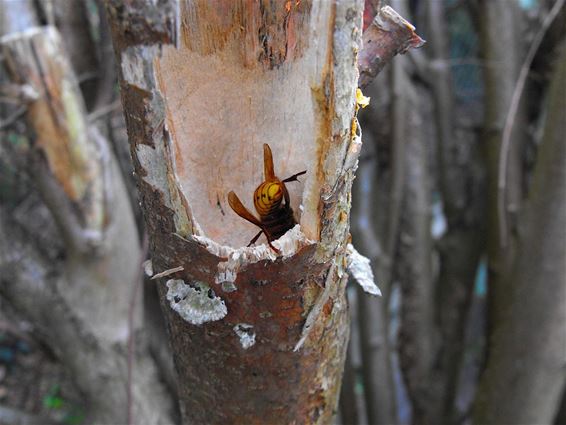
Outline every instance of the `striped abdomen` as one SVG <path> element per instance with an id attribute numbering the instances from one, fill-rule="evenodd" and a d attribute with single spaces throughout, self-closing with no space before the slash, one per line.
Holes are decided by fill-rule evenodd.
<path id="1" fill-rule="evenodd" d="M 258 186 L 254 193 L 254 206 L 260 217 L 260 221 L 265 225 L 266 229 L 269 233 L 268 239 L 274 240 L 279 238 L 296 224 L 292 210 L 288 202 L 288 194 L 286 197 L 286 189 L 284 183 L 279 180 L 273 180 L 264 182 Z"/>

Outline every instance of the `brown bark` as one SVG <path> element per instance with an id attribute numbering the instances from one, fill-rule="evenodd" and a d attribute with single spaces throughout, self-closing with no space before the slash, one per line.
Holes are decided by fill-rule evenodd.
<path id="1" fill-rule="evenodd" d="M 207 1 L 181 2 L 180 17 L 164 3 L 157 9 L 144 2 L 123 5 L 120 1 L 109 4 L 114 42 L 121 68 L 122 97 L 149 236 L 154 270 L 159 273 L 180 266 L 184 269 L 157 281 L 170 331 L 178 374 L 182 414 L 185 422 L 208 423 L 329 423 L 336 405 L 348 333 L 348 322 L 344 287 L 346 282 L 344 252 L 348 231 L 349 193 L 357 149 L 348 154 L 348 147 L 358 148 L 350 132 L 354 113 L 356 78 L 355 55 L 361 24 L 361 2 L 340 3 L 308 2 L 281 4 L 222 3 L 210 8 Z M 232 212 L 225 200 L 230 189 L 249 195 L 261 180 L 261 143 L 268 141 L 274 153 L 276 173 L 281 176 L 308 169 L 304 184 L 289 185 L 293 208 L 299 216 L 300 193 L 303 189 L 301 226 L 274 243 L 284 255 L 277 258 L 267 245 L 241 249 L 255 231 Z"/>
<path id="2" fill-rule="evenodd" d="M 27 88 L 26 118 L 29 130 L 28 145 L 12 153 L 24 161 L 14 163 L 22 166 L 21 171 L 29 174 L 50 213 L 48 224 L 56 223 L 59 235 L 50 234 L 48 239 L 61 237 L 64 242 L 64 255 L 47 255 L 42 252 L 41 238 L 33 234 L 34 222 L 22 227 L 3 209 L 0 227 L 0 266 L 2 279 L 1 292 L 42 331 L 47 343 L 69 368 L 88 400 L 90 420 L 95 423 L 124 423 L 127 417 L 127 363 L 128 315 L 133 294 L 132 285 L 138 273 L 141 253 L 132 213 L 120 174 L 106 142 L 94 128 L 88 128 L 84 106 L 77 83 L 57 32 L 53 27 L 36 28 L 2 37 L 0 43 L 8 76 L 13 84 Z M 132 379 L 134 421 L 140 423 L 157 423 L 169 420 L 168 406 L 151 361 L 140 348 L 139 362 Z M 139 329 L 140 321 L 136 314 L 132 330 Z M 41 227 L 37 232 L 42 235 L 50 230 Z"/>
<path id="3" fill-rule="evenodd" d="M 500 314 L 501 318 L 491 338 L 491 354 L 482 378 L 475 406 L 474 418 L 477 423 L 551 423 L 558 406 L 565 381 L 564 364 L 564 349 L 566 342 L 564 327 L 566 320 L 566 293 L 564 279 L 566 272 L 566 251 L 564 243 L 566 236 L 566 147 L 563 139 L 566 129 L 563 113 L 566 107 L 566 54 L 564 49 L 550 86 L 544 134 L 535 169 L 534 180 L 521 222 L 523 226 L 516 260 L 512 271 L 506 276 L 507 284 L 506 303 Z"/>

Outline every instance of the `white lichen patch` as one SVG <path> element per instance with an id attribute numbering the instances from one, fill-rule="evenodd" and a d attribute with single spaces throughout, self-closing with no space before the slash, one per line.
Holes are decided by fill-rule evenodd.
<path id="1" fill-rule="evenodd" d="M 195 282 L 194 287 L 187 284 L 182 280 L 178 279 L 171 279 L 166 282 L 168 290 L 166 297 L 170 304 L 171 308 L 179 314 L 183 319 L 192 324 L 199 325 L 207 322 L 219 320 L 226 316 L 227 312 L 227 308 L 223 300 L 219 297 L 203 282 Z"/>
<path id="2" fill-rule="evenodd" d="M 373 295 L 380 296 L 382 295 L 380 290 L 375 282 L 373 273 L 369 259 L 363 256 L 354 248 L 352 244 L 348 244 L 347 248 L 348 254 L 348 271 L 366 293 Z"/>
<path id="3" fill-rule="evenodd" d="M 249 264 L 252 264 L 264 260 L 274 261 L 278 258 L 287 258 L 292 256 L 297 253 L 300 249 L 315 242 L 309 240 L 302 232 L 298 224 L 280 238 L 271 244 L 280 251 L 277 253 L 266 244 L 252 247 L 244 247 L 237 249 L 232 248 L 228 246 L 221 245 L 206 237 L 195 235 L 194 238 L 210 252 L 219 257 L 224 257 L 228 260 L 218 264 L 218 271 L 215 277 L 215 283 L 233 289 L 230 283 L 235 283 L 239 269 Z"/>
<path id="4" fill-rule="evenodd" d="M 253 326 L 245 323 L 235 325 L 233 329 L 234 331 L 240 339 L 240 343 L 245 350 L 255 345 L 256 339 L 255 341 L 256 335 L 253 330 Z"/>

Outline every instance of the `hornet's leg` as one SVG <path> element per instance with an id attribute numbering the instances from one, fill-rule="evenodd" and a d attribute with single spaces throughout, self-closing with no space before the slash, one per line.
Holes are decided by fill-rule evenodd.
<path id="1" fill-rule="evenodd" d="M 256 234 L 252 240 L 251 240 L 247 246 L 249 247 L 256 242 L 259 237 L 260 237 L 263 232 L 263 230 L 260 230 L 257 235 Z"/>

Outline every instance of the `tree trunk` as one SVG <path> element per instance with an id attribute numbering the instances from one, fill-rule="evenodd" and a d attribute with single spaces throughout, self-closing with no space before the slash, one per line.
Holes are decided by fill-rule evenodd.
<path id="1" fill-rule="evenodd" d="M 88 128 L 84 106 L 77 83 L 57 32 L 53 27 L 36 28 L 2 37 L 0 43 L 8 77 L 25 95 L 28 138 L 14 147 L 14 163 L 30 175 L 50 214 L 41 227 L 26 214 L 24 226 L 19 225 L 7 207 L 2 207 L 0 225 L 0 291 L 42 331 L 47 343 L 70 368 L 79 388 L 85 393 L 89 409 L 88 419 L 94 423 L 123 423 L 127 421 L 129 403 L 133 413 L 132 420 L 137 423 L 161 423 L 169 421 L 168 405 L 159 383 L 154 365 L 141 348 L 136 358 L 138 363 L 130 383 L 127 374 L 129 331 L 140 329 L 139 313 L 129 320 L 134 284 L 139 273 L 141 257 L 137 231 L 122 178 L 107 143 L 94 128 Z M 50 245 L 60 245 L 60 238 L 64 241 L 63 253 Z M 59 234 L 49 233 L 54 220 Z M 42 205 L 31 214 L 40 218 Z M 128 403 L 128 385 L 133 393 L 132 402 Z"/>
<path id="2" fill-rule="evenodd" d="M 121 75 L 122 96 L 132 151 L 148 230 L 154 271 L 166 274 L 156 281 L 170 332 L 178 375 L 181 409 L 185 423 L 330 423 L 336 406 L 348 335 L 348 317 L 344 290 L 350 189 L 360 143 L 352 132 L 357 82 L 356 55 L 360 45 L 362 1 L 240 2 L 181 1 L 178 10 L 166 1 L 155 7 L 146 2 L 109 1 L 108 9 Z M 269 143 L 274 153 L 275 173 L 282 178 L 306 169 L 303 183 L 288 183 L 293 211 L 301 224 L 272 244 L 282 253 L 278 255 L 266 244 L 241 249 L 258 230 L 231 211 L 226 196 L 232 189 L 247 203 L 256 186 L 262 181 L 262 143 Z"/>
<path id="3" fill-rule="evenodd" d="M 566 272 L 566 251 L 564 241 L 566 237 L 566 155 L 564 111 L 566 107 L 566 50 L 562 50 L 561 58 L 549 89 L 549 99 L 543 140 L 539 151 L 530 198 L 526 204 L 522 223 L 523 229 L 513 270 L 507 277 L 506 303 L 501 312 L 501 319 L 493 334 L 491 341 L 491 354 L 482 378 L 475 406 L 475 423 L 488 424 L 511 423 L 551 423 L 559 404 L 565 380 L 565 363 L 564 350 L 566 343 L 564 328 L 566 321 L 566 293 L 564 279 Z"/>

